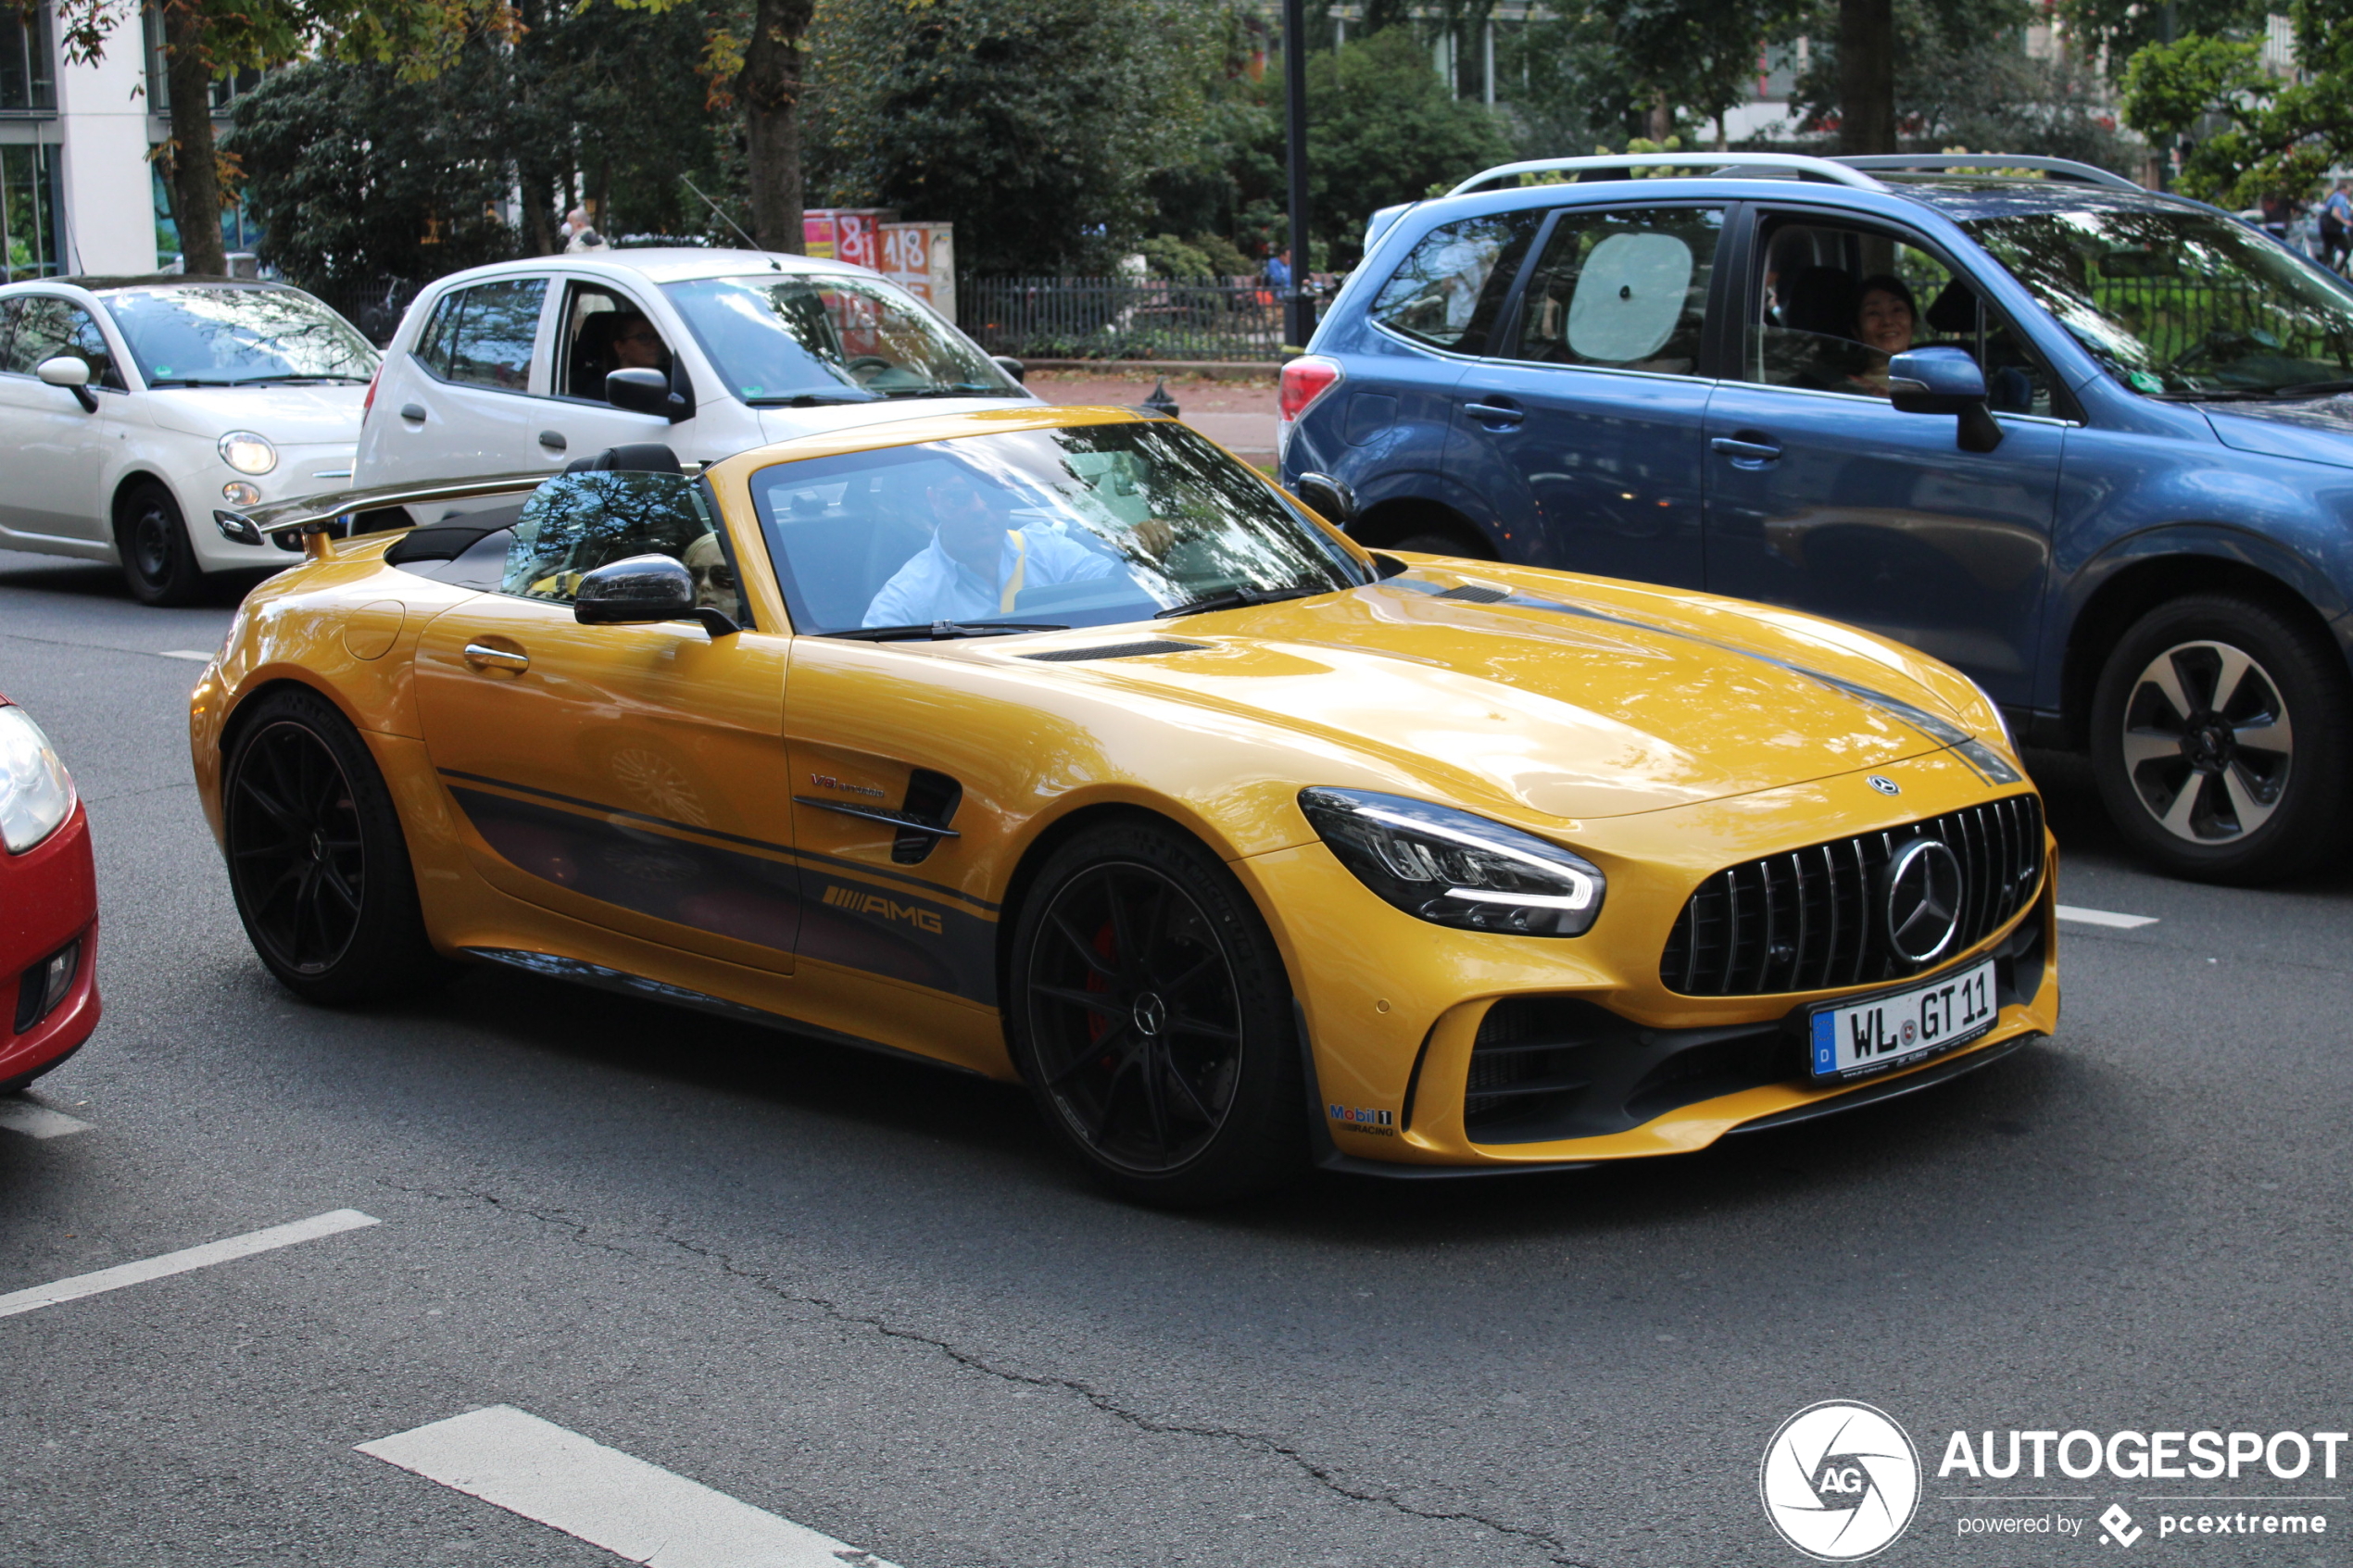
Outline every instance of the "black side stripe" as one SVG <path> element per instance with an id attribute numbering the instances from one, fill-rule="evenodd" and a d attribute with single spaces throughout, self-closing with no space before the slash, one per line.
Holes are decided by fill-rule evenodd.
<path id="1" fill-rule="evenodd" d="M 552 792 L 502 779 L 442 767 L 436 771 L 445 779 L 463 780 L 557 802 L 602 814 L 627 818 L 683 833 L 740 845 L 790 857 L 798 860 L 821 862 L 868 876 L 895 882 L 994 913 L 1000 911 L 1002 905 L 948 885 L 860 861 L 704 827 L 623 808 Z"/>

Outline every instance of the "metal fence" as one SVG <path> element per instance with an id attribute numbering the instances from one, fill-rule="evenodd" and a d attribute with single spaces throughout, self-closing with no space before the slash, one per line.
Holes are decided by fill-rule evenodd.
<path id="1" fill-rule="evenodd" d="M 1265 284 L 1246 278 L 1191 281 L 1126 278 L 965 278 L 958 289 L 959 325 L 990 352 L 1021 358 L 1064 358 L 1278 361 L 1283 339 L 1281 301 Z"/>
<path id="2" fill-rule="evenodd" d="M 298 284 L 343 315 L 380 349 L 388 345 L 410 300 L 425 286 L 424 282 L 387 277 L 337 284 Z"/>

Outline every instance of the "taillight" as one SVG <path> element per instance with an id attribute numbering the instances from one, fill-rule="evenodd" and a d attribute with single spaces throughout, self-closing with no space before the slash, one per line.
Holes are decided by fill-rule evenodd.
<path id="1" fill-rule="evenodd" d="M 1325 394 L 1340 382 L 1344 373 L 1340 362 L 1319 356 L 1305 356 L 1287 362 L 1281 370 L 1278 394 L 1279 420 L 1286 424 L 1296 420 Z"/>
<path id="2" fill-rule="evenodd" d="M 363 402 L 362 419 L 363 423 L 372 407 L 373 400 L 382 371 L 382 361 L 372 374 L 367 387 Z"/>

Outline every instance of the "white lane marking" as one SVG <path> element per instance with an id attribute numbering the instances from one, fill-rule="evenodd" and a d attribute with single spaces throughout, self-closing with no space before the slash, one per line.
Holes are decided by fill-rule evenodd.
<path id="1" fill-rule="evenodd" d="M 191 660 L 201 662 L 208 661 L 214 657 L 210 652 L 196 650 L 157 650 L 156 656 L 170 659 Z"/>
<path id="2" fill-rule="evenodd" d="M 877 1557 L 510 1406 L 497 1404 L 358 1446 L 358 1450 L 653 1568 L 892 1568 Z"/>
<path id="3" fill-rule="evenodd" d="M 2120 929 L 2134 929 L 2159 922 L 2157 918 L 2077 907 L 2059 905 L 2055 909 L 2059 921 Z"/>
<path id="4" fill-rule="evenodd" d="M 355 1229 L 376 1225 L 381 1221 L 354 1210 L 346 1209 L 145 1260 L 0 1296 L 0 1316 L 13 1315 L 69 1300 L 109 1291 Z"/>
<path id="5" fill-rule="evenodd" d="M 91 1124 L 34 1102 L 11 1097 L 0 1099 L 0 1128 L 39 1139 L 49 1139 L 89 1130 Z"/>

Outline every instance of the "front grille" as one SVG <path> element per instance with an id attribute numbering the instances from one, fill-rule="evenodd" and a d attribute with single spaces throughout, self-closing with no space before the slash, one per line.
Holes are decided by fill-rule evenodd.
<path id="1" fill-rule="evenodd" d="M 1964 872 L 1962 910 L 1951 953 L 1972 947 L 2029 905 L 2038 889 L 2043 865 L 2043 827 L 2038 797 L 2030 794 L 2006 797 L 1905 827 L 1821 844 L 1730 867 L 1709 877 L 1687 900 L 1662 954 L 1661 981 L 1672 991 L 1690 996 L 1754 995 L 1817 990 L 1885 982 L 1914 972 L 1878 937 L 1880 879 L 1894 850 L 1917 837 L 1940 839 L 1956 854 Z"/>

